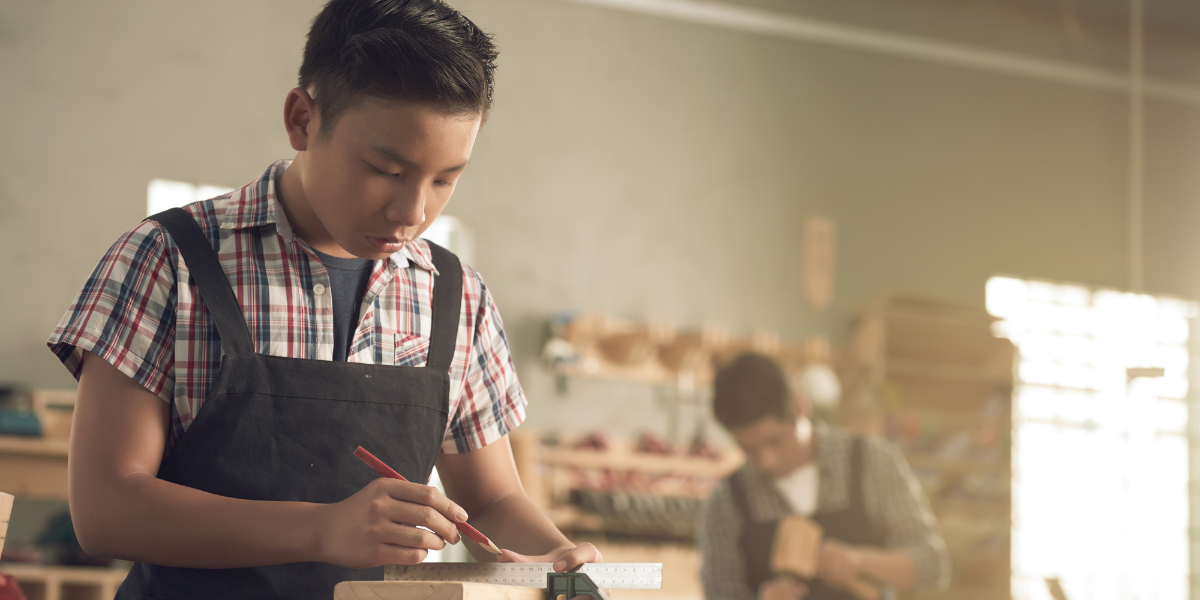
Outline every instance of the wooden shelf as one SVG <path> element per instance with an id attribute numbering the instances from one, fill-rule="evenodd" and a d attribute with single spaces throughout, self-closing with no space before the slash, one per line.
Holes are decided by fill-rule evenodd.
<path id="1" fill-rule="evenodd" d="M 0 436 L 0 489 L 19 497 L 67 499 L 67 456 L 69 445 L 68 440 L 9 436 Z"/>
<path id="2" fill-rule="evenodd" d="M 1007 600 L 1010 596 L 1010 581 L 1012 502 L 1004 493 L 1005 481 L 1011 478 L 1012 464 L 1004 440 L 1011 428 L 1011 398 L 1015 349 L 1009 340 L 994 336 L 992 325 L 996 320 L 981 306 L 971 306 L 929 298 L 889 293 L 862 309 L 842 370 L 845 392 L 888 424 L 888 431 L 901 438 L 924 440 L 903 453 L 913 469 L 929 474 L 921 485 L 930 487 L 929 501 L 940 524 L 954 570 L 950 590 L 922 592 L 908 597 L 925 600 Z M 956 491 L 969 482 L 997 493 L 995 497 L 957 497 Z M 943 457 L 937 450 L 965 438 L 961 456 Z M 996 440 L 980 445 L 978 435 L 984 427 L 995 428 Z"/>
<path id="3" fill-rule="evenodd" d="M 889 358 L 887 365 L 887 372 L 889 376 L 900 376 L 936 379 L 956 382 L 989 385 L 1011 385 L 1013 380 L 1012 373 L 1002 373 L 990 368 L 942 363 L 912 359 Z"/>
<path id="4" fill-rule="evenodd" d="M 111 600 L 128 573 L 125 569 L 48 566 L 13 563 L 0 563 L 0 573 L 14 577 L 18 582 L 29 600 Z"/>
<path id="5" fill-rule="evenodd" d="M 1001 474 L 1008 475 L 1011 471 L 1011 466 L 1009 460 L 996 460 L 965 458 L 949 459 L 930 454 L 911 452 L 904 454 L 911 467 L 934 469 L 957 475 L 971 473 Z"/>
<path id="6" fill-rule="evenodd" d="M 5 435 L 0 435 L 0 453 L 15 455 L 22 455 L 34 457 L 66 458 L 69 446 L 69 440 L 47 439 L 48 438 Z"/>
<path id="7" fill-rule="evenodd" d="M 554 369 L 557 374 L 573 377 L 602 381 L 685 388 L 703 387 L 709 385 L 707 379 L 698 382 L 696 376 L 678 375 L 656 364 L 648 364 L 625 366 L 605 363 L 584 361 L 584 364 L 572 364 L 560 366 Z"/>
<path id="8" fill-rule="evenodd" d="M 539 451 L 539 460 L 544 463 L 550 465 L 600 470 L 609 469 L 616 471 L 631 471 L 654 474 L 672 474 L 684 476 L 696 476 L 720 479 L 735 471 L 743 462 L 743 456 L 738 452 L 726 448 L 723 456 L 717 460 L 694 457 L 649 454 L 635 452 L 627 447 L 618 445 L 608 450 L 566 449 L 542 447 Z"/>

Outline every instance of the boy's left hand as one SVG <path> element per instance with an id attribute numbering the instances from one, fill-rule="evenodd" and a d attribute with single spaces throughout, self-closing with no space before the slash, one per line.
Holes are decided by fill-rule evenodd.
<path id="1" fill-rule="evenodd" d="M 597 548 L 590 543 L 584 543 L 577 546 L 566 546 L 538 556 L 526 556 L 503 548 L 496 562 L 548 562 L 553 563 L 554 572 L 563 573 L 573 570 L 586 563 L 603 563 L 603 557 Z M 605 589 L 605 593 L 611 598 L 613 591 Z M 577 596 L 574 600 L 589 598 L 586 596 Z"/>
<path id="2" fill-rule="evenodd" d="M 517 553 L 510 550 L 502 550 L 496 562 L 548 562 L 553 563 L 553 567 L 556 572 L 563 573 L 574 569 L 586 563 L 603 563 L 603 557 L 597 548 L 590 543 L 584 543 L 577 546 L 568 546 L 556 549 L 543 555 L 529 556 Z"/>

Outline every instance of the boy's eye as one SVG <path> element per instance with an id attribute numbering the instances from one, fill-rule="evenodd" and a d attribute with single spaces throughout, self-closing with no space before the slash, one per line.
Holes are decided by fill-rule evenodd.
<path id="1" fill-rule="evenodd" d="M 451 184 L 447 181 L 441 180 L 435 180 L 434 183 L 436 186 L 443 187 L 448 186 Z"/>
<path id="2" fill-rule="evenodd" d="M 397 177 L 400 175 L 396 173 L 391 173 L 378 168 L 373 164 L 368 162 L 368 164 L 372 170 L 379 174 L 393 177 Z"/>

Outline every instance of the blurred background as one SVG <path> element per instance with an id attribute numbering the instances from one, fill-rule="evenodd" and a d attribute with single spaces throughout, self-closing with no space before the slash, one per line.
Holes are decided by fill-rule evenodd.
<path id="1" fill-rule="evenodd" d="M 645 598 L 702 598 L 691 521 L 700 499 L 742 459 L 707 413 L 713 364 L 748 348 L 775 355 L 828 421 L 894 442 L 904 453 L 929 496 L 955 565 L 952 588 L 920 598 L 1200 599 L 1200 535 L 1191 525 L 1199 507 L 1191 387 L 1200 270 L 1200 4 L 1188 0 L 967 0 L 450 0 L 498 42 L 497 101 L 446 214 L 426 235 L 455 249 L 481 272 L 499 305 L 530 406 L 528 420 L 512 438 L 527 490 L 574 539 L 597 542 L 608 560 L 666 563 L 667 588 Z M 63 525 L 66 446 L 74 383 L 44 342 L 106 248 L 132 224 L 163 207 L 205 198 L 256 179 L 270 162 L 293 155 L 282 128 L 282 101 L 295 81 L 306 30 L 320 0 L 211 0 L 204 2 L 2 0 L 0 7 L 0 377 L 0 489 L 18 495 L 0 572 L 16 575 L 31 598 L 110 597 L 121 565 L 100 568 L 70 550 L 70 524 Z"/>

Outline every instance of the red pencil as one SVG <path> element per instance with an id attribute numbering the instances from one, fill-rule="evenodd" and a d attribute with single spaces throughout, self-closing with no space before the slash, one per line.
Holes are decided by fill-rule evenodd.
<path id="1" fill-rule="evenodd" d="M 368 451 L 360 446 L 355 450 L 354 455 L 377 471 L 382 476 L 403 481 L 409 481 L 388 466 Z M 456 527 L 464 534 L 479 544 L 486 550 L 496 555 L 501 554 L 500 549 L 483 534 L 470 525 L 465 523 L 455 523 Z"/>

